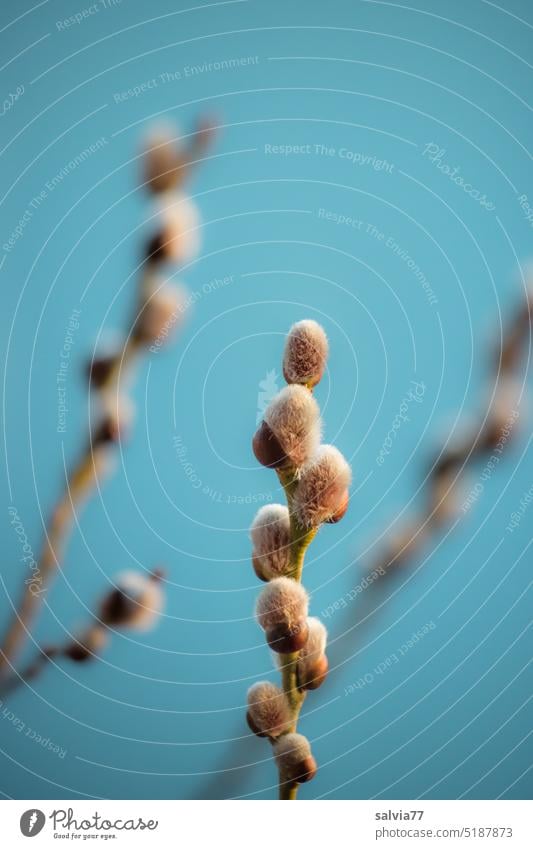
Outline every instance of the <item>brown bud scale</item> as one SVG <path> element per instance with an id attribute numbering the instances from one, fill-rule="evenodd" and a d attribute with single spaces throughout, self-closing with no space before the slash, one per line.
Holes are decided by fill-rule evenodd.
<path id="1" fill-rule="evenodd" d="M 308 628 L 307 621 L 304 620 L 289 627 L 286 624 L 282 623 L 266 630 L 265 634 L 267 642 L 270 648 L 277 653 L 282 654 L 287 654 L 299 651 L 305 646 L 308 636 Z"/>

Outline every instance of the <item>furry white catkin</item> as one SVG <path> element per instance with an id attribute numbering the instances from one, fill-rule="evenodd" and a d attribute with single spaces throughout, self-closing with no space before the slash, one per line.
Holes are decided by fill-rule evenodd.
<path id="1" fill-rule="evenodd" d="M 147 344 L 157 343 L 159 347 L 181 323 L 186 311 L 188 296 L 187 290 L 182 286 L 163 282 L 154 276 L 146 288 L 146 294 L 137 323 L 137 332 Z"/>
<path id="2" fill-rule="evenodd" d="M 298 662 L 303 668 L 313 663 L 325 652 L 327 640 L 327 630 L 321 621 L 315 617 L 309 617 L 307 621 L 309 631 L 307 641 L 300 653 Z"/>
<path id="3" fill-rule="evenodd" d="M 257 600 L 256 613 L 258 622 L 264 631 L 277 625 L 285 625 L 291 627 L 307 617 L 308 605 L 308 596 L 303 586 L 290 578 L 283 577 L 272 580 L 263 590 Z"/>
<path id="4" fill-rule="evenodd" d="M 284 693 L 280 688 L 267 681 L 260 681 L 249 688 L 247 697 L 249 722 L 256 733 L 273 738 L 277 737 L 288 729 L 291 719 L 290 708 Z"/>
<path id="5" fill-rule="evenodd" d="M 257 564 L 262 581 L 285 575 L 290 566 L 290 520 L 288 507 L 278 504 L 271 504 L 261 507 L 256 516 L 250 530 L 251 539 L 253 544 L 253 557 Z"/>
<path id="6" fill-rule="evenodd" d="M 291 327 L 286 340 L 283 362 L 283 373 L 288 384 L 303 384 L 312 387 L 320 381 L 324 371 L 328 354 L 328 343 L 326 335 L 323 329 L 315 320 L 302 320 Z"/>
<path id="7" fill-rule="evenodd" d="M 275 758 L 282 777 L 285 781 L 294 781 L 298 783 L 302 783 L 313 778 L 316 772 L 316 764 L 312 755 L 309 742 L 306 737 L 298 733 L 289 733 L 279 738 L 273 746 Z"/>
<path id="8" fill-rule="evenodd" d="M 161 212 L 163 241 L 168 259 L 172 262 L 179 263 L 189 262 L 198 254 L 200 247 L 200 235 L 201 223 L 199 210 L 195 204 L 187 195 L 181 193 L 174 196 L 171 203 L 162 205 Z"/>
<path id="9" fill-rule="evenodd" d="M 327 630 L 320 620 L 314 617 L 309 617 L 307 621 L 308 634 L 306 643 L 299 653 L 297 665 L 297 672 L 298 686 L 300 690 L 314 690 L 321 686 L 327 676 L 329 665 L 325 652 L 327 640 Z"/>
<path id="10" fill-rule="evenodd" d="M 320 412 L 317 402 L 306 388 L 298 385 L 291 385 L 282 390 L 272 401 L 265 412 L 264 420 L 278 441 L 287 460 L 294 467 L 300 467 L 314 454 L 319 444 L 321 432 Z"/>
<path id="11" fill-rule="evenodd" d="M 301 525 L 311 528 L 331 519 L 343 507 L 349 485 L 351 481 L 351 469 L 344 457 L 333 445 L 322 445 L 311 460 L 302 469 L 299 483 L 294 498 L 294 509 Z"/>
<path id="12" fill-rule="evenodd" d="M 153 579 L 153 575 L 147 575 L 133 571 L 127 571 L 118 575 L 115 580 L 115 590 L 111 591 L 115 604 L 119 601 L 123 614 L 120 624 L 133 630 L 144 631 L 152 627 L 162 611 L 164 598 L 160 582 Z"/>

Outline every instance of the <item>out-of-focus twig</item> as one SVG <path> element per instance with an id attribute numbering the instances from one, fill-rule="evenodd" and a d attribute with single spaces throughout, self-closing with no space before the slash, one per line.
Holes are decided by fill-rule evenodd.
<path id="1" fill-rule="evenodd" d="M 109 636 L 113 629 L 147 630 L 154 625 L 160 614 L 163 604 L 163 594 L 161 583 L 164 573 L 158 569 L 148 575 L 138 572 L 127 572 L 120 575 L 113 581 L 114 589 L 110 590 L 101 601 L 93 624 L 76 637 L 62 645 L 50 645 L 39 647 L 35 658 L 23 670 L 8 677 L 4 676 L 0 682 L 0 700 L 4 698 L 26 682 L 33 681 L 43 670 L 48 662 L 59 657 L 65 657 L 75 662 L 84 663 L 95 659 L 106 645 Z"/>
<path id="2" fill-rule="evenodd" d="M 440 533 L 457 517 L 463 502 L 464 512 L 468 512 L 475 499 L 466 497 L 462 486 L 466 473 L 473 464 L 485 460 L 495 468 L 505 447 L 515 440 L 524 423 L 518 422 L 525 409 L 517 410 L 522 398 L 522 387 L 517 375 L 526 341 L 530 340 L 533 308 L 533 291 L 531 287 L 509 323 L 496 355 L 491 357 L 492 369 L 489 400 L 483 406 L 477 422 L 471 421 L 456 438 L 446 442 L 444 446 L 434 457 L 425 475 L 423 503 L 418 516 L 411 517 L 404 527 L 392 532 L 378 556 L 368 567 L 368 573 L 384 576 L 409 562 L 434 535 Z"/>
<path id="3" fill-rule="evenodd" d="M 144 186 L 159 202 L 160 207 L 156 230 L 144 247 L 142 269 L 139 280 L 137 299 L 128 334 L 121 347 L 110 355 L 93 358 L 88 369 L 89 382 L 97 397 L 97 412 L 86 447 L 67 479 L 65 489 L 53 511 L 45 532 L 45 541 L 34 575 L 36 581 L 26 581 L 19 605 L 15 610 L 0 648 L 0 676 L 7 675 L 25 640 L 43 599 L 44 593 L 61 564 L 64 549 L 76 510 L 94 489 L 99 478 L 108 465 L 110 450 L 123 436 L 130 417 L 129 406 L 120 394 L 125 373 L 131 370 L 141 353 L 150 346 L 159 347 L 181 320 L 186 309 L 186 296 L 183 290 L 159 279 L 158 275 L 167 263 L 181 264 L 195 255 L 199 239 L 199 222 L 195 204 L 183 192 L 183 184 L 215 132 L 208 120 L 201 120 L 186 149 L 177 146 L 167 133 L 150 138 L 143 152 Z"/>

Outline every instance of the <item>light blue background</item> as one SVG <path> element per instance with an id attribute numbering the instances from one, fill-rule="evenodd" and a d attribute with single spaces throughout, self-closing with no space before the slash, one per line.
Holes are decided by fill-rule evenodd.
<path id="1" fill-rule="evenodd" d="M 378 551 L 389 525 L 416 511 L 428 458 L 460 417 L 478 414 L 492 379 L 487 357 L 524 289 L 519 264 L 531 254 L 532 231 L 516 198 L 533 192 L 531 154 L 531 6 L 525 0 L 424 2 L 258 2 L 206 3 L 124 0 L 61 32 L 56 22 L 85 8 L 83 1 L 50 0 L 37 6 L 4 0 L 0 12 L 2 99 L 22 84 L 26 92 L 1 119 L 1 242 L 3 246 L 32 199 L 75 155 L 102 136 L 108 142 L 74 171 L 39 206 L 12 251 L 1 250 L 4 431 L 2 588 L 2 622 L 19 592 L 24 569 L 6 508 L 15 505 L 35 553 L 42 542 L 43 525 L 86 438 L 88 408 L 82 369 L 100 333 L 129 327 L 142 234 L 149 232 L 150 202 L 137 186 L 140 142 L 146 126 L 164 116 L 189 134 L 200 111 L 213 112 L 222 128 L 214 146 L 189 183 L 203 216 L 201 257 L 176 275 L 199 297 L 184 331 L 171 347 L 145 360 L 134 390 L 137 423 L 112 476 L 84 509 L 34 634 L 36 642 L 59 640 L 83 625 L 114 574 L 164 563 L 169 575 L 167 607 L 160 626 L 148 634 L 117 633 L 99 663 L 81 668 L 63 661 L 9 700 L 9 708 L 28 726 L 68 751 L 61 759 L 18 732 L 0 713 L 2 793 L 14 798 L 176 798 L 275 797 L 276 772 L 266 742 L 249 737 L 244 721 L 245 690 L 255 680 L 276 674 L 251 610 L 259 588 L 249 562 L 248 530 L 258 498 L 280 499 L 275 476 L 255 463 L 250 447 L 261 379 L 279 366 L 284 334 L 293 321 L 307 316 L 322 321 L 332 343 L 329 371 L 316 393 L 324 412 L 326 435 L 352 460 L 355 490 L 346 520 L 321 531 L 309 554 L 304 577 L 317 615 L 356 585 Z M 300 728 L 310 739 L 321 770 L 301 797 L 371 798 L 527 798 L 531 793 L 529 638 L 530 515 L 512 535 L 504 529 L 531 482 L 530 422 L 523 408 L 520 431 L 477 503 L 443 542 L 437 537 L 372 605 L 363 625 L 359 602 L 329 618 L 333 674 L 307 701 Z M 56 371 L 70 314 L 82 309 L 69 372 L 67 434 L 57 434 Z M 371 234 L 319 218 L 319 208 L 363 220 L 400 244 L 426 275 L 438 301 L 433 305 L 407 264 Z M 425 383 L 423 403 L 413 405 L 382 468 L 375 459 L 412 380 Z M 486 211 L 422 155 L 429 142 L 445 149 L 445 161 L 496 204 Z M 437 626 L 387 672 L 348 696 L 344 689 L 394 654 L 413 632 L 432 621 Z M 183 76 L 185 66 L 249 56 L 259 61 L 239 68 Z M 265 144 L 334 147 L 334 156 L 265 154 Z M 114 95 L 176 69 L 183 77 L 117 103 Z M 338 154 L 342 148 L 389 162 L 387 171 L 352 163 Z M 195 488 L 179 463 L 173 440 L 180 435 L 200 487 Z M 203 284 L 231 275 L 232 283 L 205 294 Z"/>

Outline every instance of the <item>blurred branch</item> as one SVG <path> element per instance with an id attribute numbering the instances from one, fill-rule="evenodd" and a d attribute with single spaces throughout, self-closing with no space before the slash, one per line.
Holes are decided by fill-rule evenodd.
<path id="1" fill-rule="evenodd" d="M 526 341 L 531 339 L 533 296 L 531 288 L 509 322 L 496 356 L 490 358 L 493 366 L 492 396 L 482 409 L 477 421 L 469 424 L 459 436 L 444 445 L 428 468 L 424 481 L 424 502 L 418 516 L 410 519 L 403 529 L 394 532 L 375 561 L 371 563 L 368 572 L 372 574 L 382 571 L 386 574 L 407 563 L 434 536 L 441 533 L 457 516 L 460 508 L 461 486 L 465 474 L 474 463 L 500 456 L 506 446 L 517 439 L 520 428 L 515 426 L 519 416 L 522 388 L 517 375 Z M 467 498 L 463 503 L 469 506 Z"/>
<path id="2" fill-rule="evenodd" d="M 85 663 L 96 658 L 107 643 L 109 634 L 115 629 L 127 628 L 137 630 L 146 630 L 154 624 L 160 613 L 163 603 L 163 594 L 160 583 L 165 574 L 160 570 L 155 570 L 147 576 L 142 573 L 130 572 L 117 576 L 115 586 L 104 597 L 95 616 L 95 622 L 81 634 L 63 645 L 57 646 L 52 645 L 39 647 L 34 660 L 19 673 L 0 679 L 0 701 L 24 684 L 34 680 L 43 670 L 48 662 L 59 657 L 66 657 L 72 661 Z"/>
<path id="3" fill-rule="evenodd" d="M 12 617 L 0 649 L 0 677 L 7 675 L 29 633 L 31 625 L 42 603 L 44 595 L 60 565 L 76 511 L 94 489 L 101 473 L 107 468 L 111 450 L 123 437 L 129 418 L 129 405 L 121 395 L 121 385 L 124 373 L 132 370 L 142 352 L 154 345 L 158 348 L 183 318 L 186 307 L 186 294 L 182 289 L 160 281 L 156 275 L 167 262 L 180 264 L 194 256 L 198 245 L 198 219 L 195 205 L 182 191 L 183 183 L 212 137 L 214 130 L 209 121 L 201 121 L 185 149 L 178 148 L 167 134 L 149 139 L 143 154 L 145 188 L 161 202 L 157 232 L 147 242 L 138 286 L 137 301 L 130 325 L 130 331 L 120 348 L 110 355 L 93 358 L 88 368 L 89 382 L 97 397 L 98 408 L 87 445 L 68 477 L 64 491 L 54 509 L 45 532 L 45 540 L 33 581 L 26 581 L 20 602 Z"/>

